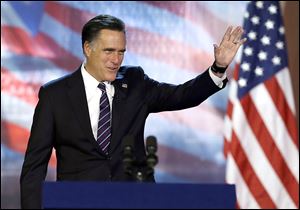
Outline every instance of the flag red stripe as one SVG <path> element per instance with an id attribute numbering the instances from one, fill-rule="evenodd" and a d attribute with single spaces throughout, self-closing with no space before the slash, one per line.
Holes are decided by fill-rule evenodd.
<path id="1" fill-rule="evenodd" d="M 56 55 L 47 59 L 51 60 L 53 62 L 60 67 L 61 67 L 66 70 L 70 71 L 74 71 L 74 69 L 78 68 L 82 61 L 75 56 L 70 53 L 66 50 L 64 49 L 51 38 L 47 35 L 43 33 L 42 33 L 36 38 L 37 42 L 41 44 L 41 46 L 50 46 L 48 47 L 50 51 L 55 53 Z"/>
<path id="2" fill-rule="evenodd" d="M 2 67 L 1 70 L 1 92 L 3 93 L 5 92 L 11 95 L 13 95 L 28 103 L 35 106 L 38 100 L 37 93 L 39 89 L 40 84 L 27 83 L 22 81 L 15 77 L 12 72 Z"/>
<path id="3" fill-rule="evenodd" d="M 267 88 L 274 102 L 278 102 L 280 103 L 276 103 L 276 105 L 278 112 L 281 116 L 288 131 L 293 141 L 297 148 L 299 148 L 299 144 L 297 134 L 297 130 L 295 117 L 288 104 L 286 100 L 285 99 L 284 93 L 275 77 L 273 77 L 264 83 Z"/>
<path id="4" fill-rule="evenodd" d="M 28 130 L 12 123 L 2 120 L 1 121 L 1 143 L 3 143 L 7 145 L 10 148 L 18 152 L 24 153 L 26 150 L 28 139 L 30 134 Z"/>
<path id="5" fill-rule="evenodd" d="M 42 57 L 49 57 L 53 54 L 46 50 L 42 50 L 35 41 L 31 39 L 30 35 L 25 31 L 20 28 L 19 28 L 12 26 L 1 26 L 1 43 L 5 42 L 7 48 L 8 48 L 12 51 L 17 54 L 34 55 L 38 55 Z"/>
<path id="6" fill-rule="evenodd" d="M 228 138 L 227 140 L 225 136 L 224 141 L 224 145 L 223 152 L 226 159 L 227 157 L 227 155 L 230 150 L 230 143 Z M 229 100 L 228 99 L 227 110 L 227 115 L 229 119 L 232 119 L 233 107 L 233 105 L 231 101 Z"/>
<path id="7" fill-rule="evenodd" d="M 283 185 L 287 190 L 294 202 L 298 204 L 299 200 L 298 196 L 299 194 L 299 189 L 294 187 L 298 185 L 297 180 L 295 178 L 286 163 L 281 153 L 274 142 L 272 137 L 264 123 L 253 102 L 249 95 L 245 95 L 241 100 L 241 104 L 250 126 L 252 129 L 257 139 L 267 158 L 281 181 Z"/>
<path id="8" fill-rule="evenodd" d="M 240 209 L 240 207 L 238 201 L 236 203 L 236 208 L 234 209 Z"/>
<path id="9" fill-rule="evenodd" d="M 230 150 L 230 144 L 229 139 L 228 139 L 224 137 L 224 140 L 223 153 L 225 157 L 226 159 L 228 154 L 228 153 Z"/>
<path id="10" fill-rule="evenodd" d="M 140 29 L 126 25 L 127 41 L 127 47 L 130 52 L 147 57 L 175 66 L 177 68 L 181 68 L 186 70 L 190 70 L 195 72 L 200 73 L 211 65 L 213 61 L 213 56 L 204 51 L 191 47 L 186 44 L 175 41 L 164 36 Z M 87 20 L 92 14 L 84 11 L 75 9 L 58 3 L 47 3 L 46 9 L 49 15 L 61 23 L 66 27 L 70 28 L 76 32 L 80 34 L 82 29 L 82 27 Z M 66 20 L 65 16 L 60 14 L 59 11 L 64 11 L 64 13 L 69 14 L 76 14 L 76 25 L 74 20 Z M 165 46 L 169 46 L 169 50 L 165 52 L 161 50 L 162 43 Z M 139 47 L 143 45 L 143 48 Z M 198 60 L 201 59 L 201 62 Z M 154 47 L 159 46 L 161 47 Z"/>
<path id="11" fill-rule="evenodd" d="M 145 1 L 145 3 L 171 12 L 185 19 L 189 20 L 194 23 L 197 27 L 205 29 L 205 30 L 212 39 L 216 40 L 221 38 L 217 36 L 220 32 L 225 30 L 225 28 L 230 24 L 225 21 L 224 20 L 217 17 L 212 13 L 204 6 L 203 5 L 199 5 L 199 2 L 185 1 L 177 1 L 173 2 L 163 1 Z"/>
<path id="12" fill-rule="evenodd" d="M 64 25 L 64 26 L 69 28 L 75 32 L 80 33 L 81 33 L 82 28 L 86 22 L 94 16 L 95 15 L 86 11 L 85 11 L 70 7 L 70 6 L 60 4 L 60 3 L 52 1 L 47 1 L 45 4 L 45 12 L 49 14 L 52 17 Z M 77 17 L 75 22 L 74 18 L 71 17 Z M 66 17 L 70 17 L 72 18 L 66 18 Z"/>
<path id="13" fill-rule="evenodd" d="M 11 26 L 1 26 L 2 33 L 1 36 L 1 42 L 5 42 L 7 48 L 13 52 L 17 54 L 29 55 L 37 57 L 41 57 L 51 61 L 59 67 L 68 70 L 73 70 L 79 66 L 81 62 L 78 58 L 74 56 L 66 50 L 59 46 L 55 41 L 45 34 L 39 33 L 35 38 L 31 38 L 27 32 L 19 28 Z"/>
<path id="14" fill-rule="evenodd" d="M 227 114 L 230 119 L 232 119 L 233 109 L 233 104 L 230 99 L 229 101 L 228 99 L 227 110 Z"/>
<path id="15" fill-rule="evenodd" d="M 1 143 L 3 143 L 13 150 L 21 153 L 24 154 L 26 150 L 28 141 L 30 134 L 28 130 L 10 122 L 3 120 L 1 120 Z M 55 152 L 52 152 L 52 153 L 51 157 L 49 161 L 49 165 L 52 167 L 56 167 L 56 157 Z"/>
<path id="16" fill-rule="evenodd" d="M 239 74 L 240 64 L 236 64 L 234 68 L 233 75 L 233 79 L 236 81 L 238 81 Z"/>
<path id="17" fill-rule="evenodd" d="M 255 198 L 257 202 L 260 206 L 262 208 L 276 208 L 275 204 L 272 200 L 267 191 L 266 191 L 251 165 L 245 152 L 239 141 L 240 141 L 236 135 L 234 131 L 232 133 L 231 145 L 230 146 L 231 153 L 237 165 L 242 176 L 250 191 Z"/>

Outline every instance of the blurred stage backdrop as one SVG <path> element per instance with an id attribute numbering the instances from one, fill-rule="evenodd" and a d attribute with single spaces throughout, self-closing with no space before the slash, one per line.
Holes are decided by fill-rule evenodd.
<path id="1" fill-rule="evenodd" d="M 81 63 L 84 58 L 81 47 L 81 29 L 85 22 L 95 15 L 102 14 L 109 14 L 119 17 L 127 24 L 127 50 L 123 64 L 140 65 L 150 77 L 162 82 L 180 84 L 202 73 L 213 61 L 213 43 L 219 44 L 226 29 L 229 25 L 242 25 L 243 17 L 246 7 L 246 2 L 103 2 L 69 2 L 47 2 L 12 2 L 1 1 L 1 208 L 19 208 L 19 178 L 30 131 L 34 109 L 38 100 L 37 95 L 40 85 L 74 71 Z M 223 119 L 226 111 L 228 88 L 211 97 L 200 106 L 190 109 L 180 111 L 159 113 L 150 115 L 146 123 L 145 136 L 153 135 L 157 136 L 159 161 L 155 175 L 157 182 L 190 182 L 213 183 L 225 182 L 225 162 L 223 152 Z M 55 180 L 55 155 L 53 155 L 49 165 L 47 180 Z M 230 65 L 229 77 L 232 68 Z"/>

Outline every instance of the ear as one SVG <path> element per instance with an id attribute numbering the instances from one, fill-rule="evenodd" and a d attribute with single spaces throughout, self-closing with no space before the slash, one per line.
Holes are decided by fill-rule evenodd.
<path id="1" fill-rule="evenodd" d="M 91 53 L 92 49 L 91 47 L 92 47 L 90 42 L 86 41 L 84 43 L 84 55 L 85 53 L 86 57 L 89 57 Z"/>

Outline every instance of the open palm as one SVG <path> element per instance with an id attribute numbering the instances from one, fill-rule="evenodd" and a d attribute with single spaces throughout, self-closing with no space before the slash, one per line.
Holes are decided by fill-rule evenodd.
<path id="1" fill-rule="evenodd" d="M 239 48 L 246 40 L 246 38 L 241 39 L 242 36 L 244 31 L 241 26 L 236 27 L 233 31 L 233 26 L 231 26 L 227 28 L 227 29 L 219 46 L 218 47 L 215 43 L 214 48 L 214 53 L 215 59 L 217 66 L 222 67 L 226 67 L 231 63 L 237 52 Z"/>

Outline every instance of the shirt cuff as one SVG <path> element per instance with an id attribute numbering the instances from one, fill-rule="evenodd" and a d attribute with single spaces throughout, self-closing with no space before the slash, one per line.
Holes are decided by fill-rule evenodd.
<path id="1" fill-rule="evenodd" d="M 209 74 L 214 83 L 220 88 L 224 87 L 223 86 L 223 80 L 226 79 L 227 75 L 226 76 L 226 71 L 221 78 L 215 75 L 214 74 L 211 69 L 211 66 L 209 69 Z"/>

